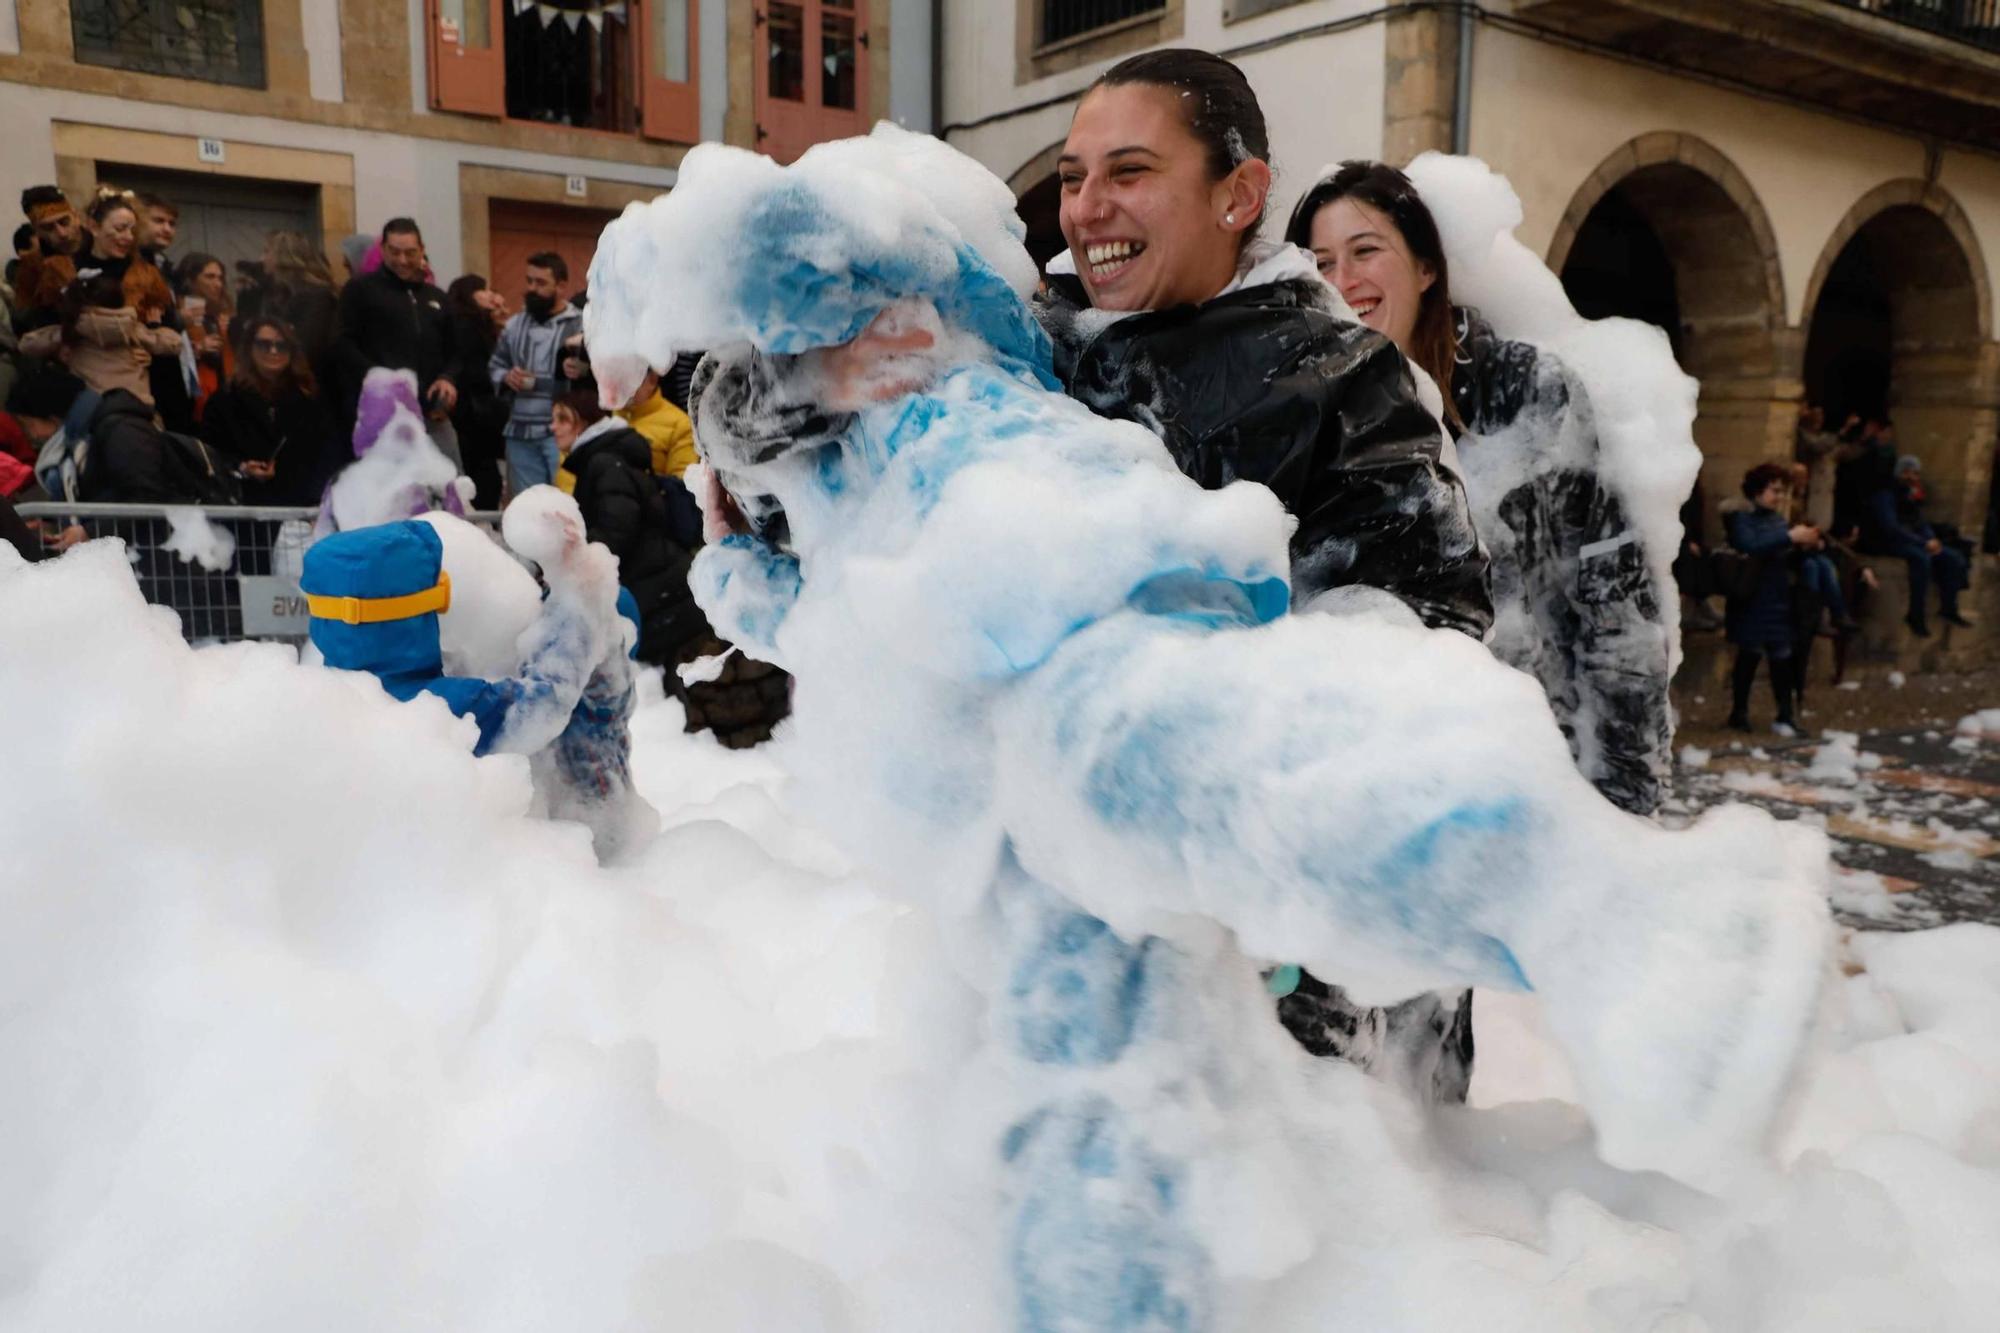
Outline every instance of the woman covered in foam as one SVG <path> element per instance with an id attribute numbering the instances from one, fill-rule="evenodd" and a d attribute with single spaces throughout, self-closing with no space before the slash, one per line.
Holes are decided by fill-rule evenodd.
<path id="1" fill-rule="evenodd" d="M 870 138 L 818 146 L 790 167 L 719 145 L 690 152 L 674 191 L 609 226 L 592 265 L 588 336 L 608 402 L 683 347 L 709 347 L 693 406 L 717 524 L 737 529 L 701 552 L 693 581 L 716 630 L 797 677 L 791 761 L 801 800 L 874 871 L 961 928 L 967 970 L 984 992 L 1010 1107 L 994 1145 L 1011 1196 L 1007 1256 L 1023 1327 L 1209 1328 L 1237 1271 L 1189 1187 L 1233 1170 L 1229 1140 L 1252 1113 L 1219 993 L 1256 983 L 1242 957 L 1296 960 L 1379 1002 L 1431 987 L 1472 984 L 1539 991 L 1610 1162 L 1712 1184 L 1758 1158 L 1820 990 L 1827 939 L 1821 835 L 1736 808 L 1668 833 L 1611 807 L 1577 771 L 1539 688 L 1468 639 L 1376 605 L 1347 615 L 1289 615 L 1288 518 L 1270 491 L 1248 483 L 1202 491 L 1142 426 L 1105 421 L 1057 391 L 1047 340 L 1025 304 L 1036 280 L 1005 185 L 939 142 L 881 126 Z M 864 331 L 897 353 L 857 368 L 842 349 Z"/>

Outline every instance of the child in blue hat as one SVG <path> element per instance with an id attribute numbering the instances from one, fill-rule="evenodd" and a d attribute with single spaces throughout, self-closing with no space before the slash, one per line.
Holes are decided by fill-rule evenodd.
<path id="1" fill-rule="evenodd" d="M 548 486 L 523 495 L 509 510 L 503 528 L 512 548 L 541 567 L 548 594 L 520 638 L 520 666 L 512 676 L 491 679 L 446 673 L 439 620 L 450 611 L 453 593 L 443 541 L 431 522 L 408 520 L 333 534 L 316 543 L 306 554 L 301 584 L 312 614 L 310 637 L 329 667 L 370 672 L 399 701 L 430 693 L 478 726 L 474 754 L 515 753 L 532 755 L 539 804 L 555 817 L 576 819 L 591 826 L 600 857 L 609 858 L 645 840 L 658 818 L 631 787 L 628 726 L 634 695 L 629 655 L 637 635 L 635 608 L 621 603 L 615 560 L 604 548 L 587 544 L 575 502 Z"/>

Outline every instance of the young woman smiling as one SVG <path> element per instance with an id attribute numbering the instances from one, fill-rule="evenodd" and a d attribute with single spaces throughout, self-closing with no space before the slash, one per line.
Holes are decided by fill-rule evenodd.
<path id="1" fill-rule="evenodd" d="M 1447 425 L 1460 438 L 1462 471 L 1491 554 L 1493 600 L 1503 614 L 1492 646 L 1497 656 L 1540 680 L 1584 774 L 1616 805 L 1643 816 L 1655 810 L 1670 762 L 1669 655 L 1665 611 L 1641 537 L 1603 474 L 1594 421 L 1584 391 L 1552 356 L 1528 344 L 1502 340 L 1476 311 L 1451 304 L 1447 263 L 1434 218 L 1407 176 L 1386 164 L 1355 161 L 1315 184 L 1295 206 L 1286 238 L 1313 251 L 1321 273 L 1368 325 L 1393 341 L 1445 391 Z M 1480 441 L 1515 428 L 1532 433 L 1525 467 L 1489 468 Z"/>
<path id="2" fill-rule="evenodd" d="M 1133 57 L 1107 70 L 1079 104 L 1058 166 L 1065 253 L 1051 263 L 1039 314 L 1056 347 L 1056 371 L 1070 393 L 1102 415 L 1138 421 L 1160 435 L 1182 471 L 1208 488 L 1248 479 L 1268 485 L 1300 523 L 1292 541 L 1292 597 L 1297 609 L 1335 588 L 1373 587 L 1400 599 L 1426 623 L 1481 637 L 1492 621 L 1484 553 L 1474 532 L 1464 491 L 1440 459 L 1439 424 L 1420 402 L 1405 359 L 1391 339 L 1345 318 L 1302 249 L 1256 239 L 1272 182 L 1265 118 L 1241 70 L 1221 57 L 1195 50 L 1164 50 Z M 1389 1009 L 1362 1006 L 1296 967 L 1274 973 L 1280 1020 L 1308 1051 L 1376 1068 L 1441 1100 L 1463 1100 L 1473 1057 L 1470 996 L 1422 995 Z"/>
<path id="3" fill-rule="evenodd" d="M 80 280 L 101 272 L 111 273 L 121 282 L 126 304 L 134 309 L 144 324 L 178 325 L 172 292 L 158 268 L 138 253 L 139 223 L 131 193 L 107 188 L 101 189 L 86 212 L 91 228 L 88 254 L 77 262 L 77 273 Z"/>
<path id="4" fill-rule="evenodd" d="M 1300 522 L 1292 544 L 1294 606 L 1334 588 L 1360 584 L 1394 594 L 1428 623 L 1480 636 L 1490 622 L 1483 554 L 1474 535 L 1463 490 L 1439 461 L 1440 436 L 1394 343 L 1339 315 L 1307 256 L 1292 246 L 1257 240 L 1272 180 L 1265 118 L 1242 72 L 1221 56 L 1173 48 L 1135 56 L 1106 71 L 1079 104 L 1058 166 L 1065 253 L 1052 262 L 1039 314 L 1056 345 L 1056 371 L 1071 394 L 1105 416 L 1140 421 L 1161 436 L 1181 469 L 1206 487 L 1246 478 L 1269 485 Z"/>

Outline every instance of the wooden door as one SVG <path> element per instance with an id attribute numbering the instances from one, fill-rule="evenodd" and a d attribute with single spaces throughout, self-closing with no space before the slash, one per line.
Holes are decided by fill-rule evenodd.
<path id="1" fill-rule="evenodd" d="M 569 270 L 568 291 L 573 295 L 585 289 L 590 262 L 603 229 L 618 214 L 608 210 L 529 203 L 498 199 L 491 201 L 489 215 L 489 285 L 504 295 L 511 307 L 519 309 L 524 289 L 526 260 L 529 255 L 550 250 L 562 256 Z"/>
<path id="2" fill-rule="evenodd" d="M 753 52 L 756 147 L 781 162 L 791 162 L 814 143 L 865 133 L 867 127 L 868 49 L 866 0 L 758 0 L 755 21 L 756 42 Z"/>
<path id="3" fill-rule="evenodd" d="M 505 115 L 505 81 L 504 34 L 500 0 L 427 0 L 427 43 L 430 102 L 435 109 L 497 117 Z"/>
<path id="4" fill-rule="evenodd" d="M 700 140 L 700 105 L 698 87 L 698 0 L 644 0 L 636 6 L 635 15 L 641 98 L 641 132 L 644 137 L 692 144 Z"/>

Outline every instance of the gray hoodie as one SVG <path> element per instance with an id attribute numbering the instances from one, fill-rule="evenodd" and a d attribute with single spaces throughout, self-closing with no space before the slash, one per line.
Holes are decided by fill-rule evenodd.
<path id="1" fill-rule="evenodd" d="M 513 392 L 510 417 L 503 433 L 510 439 L 539 439 L 548 437 L 554 398 L 567 390 L 570 382 L 561 375 L 564 342 L 582 331 L 582 311 L 567 305 L 545 321 L 537 321 L 525 310 L 512 316 L 501 331 L 488 365 L 489 375 L 498 390 L 509 393 L 505 381 L 508 371 L 519 366 L 536 376 L 532 387 Z"/>

